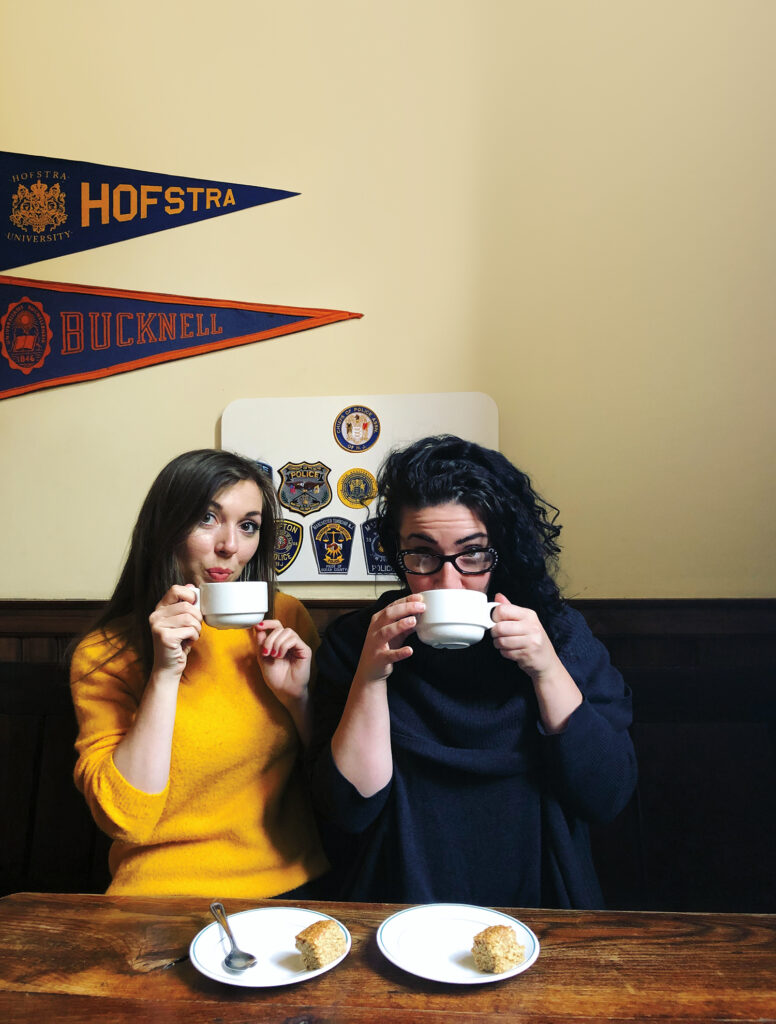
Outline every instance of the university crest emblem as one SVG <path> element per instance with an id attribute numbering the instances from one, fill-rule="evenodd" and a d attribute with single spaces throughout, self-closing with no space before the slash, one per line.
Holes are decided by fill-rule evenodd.
<path id="1" fill-rule="evenodd" d="M 25 296 L 21 300 L 10 305 L 6 314 L 0 321 L 0 345 L 4 356 L 12 368 L 19 370 L 26 375 L 43 364 L 50 351 L 50 342 L 53 336 L 50 327 L 50 318 L 45 312 L 41 303 L 33 301 Z"/>
<path id="2" fill-rule="evenodd" d="M 12 198 L 12 211 L 9 218 L 15 226 L 23 230 L 30 229 L 35 233 L 41 234 L 49 229 L 59 227 L 67 221 L 67 215 L 65 211 L 65 194 L 58 183 L 49 185 L 38 179 L 29 188 L 21 182 Z"/>
<path id="3" fill-rule="evenodd" d="M 282 575 L 292 564 L 300 551 L 303 535 L 303 526 L 291 520 L 279 519 L 276 524 L 276 537 L 274 553 L 274 559 L 275 569 L 278 575 Z"/>
<path id="4" fill-rule="evenodd" d="M 311 463 L 306 462 L 294 463 L 288 462 L 279 471 L 281 482 L 278 492 L 279 499 L 282 506 L 303 516 L 319 511 L 332 501 L 332 492 L 327 478 L 331 470 L 321 462 Z"/>

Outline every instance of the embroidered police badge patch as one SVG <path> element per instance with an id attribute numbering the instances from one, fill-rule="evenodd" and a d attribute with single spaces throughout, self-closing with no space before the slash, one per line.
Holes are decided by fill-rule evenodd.
<path id="1" fill-rule="evenodd" d="M 311 463 L 306 462 L 296 463 L 287 462 L 279 471 L 281 482 L 278 492 L 279 499 L 282 506 L 303 516 L 319 511 L 332 501 L 332 492 L 327 477 L 332 470 L 321 462 Z"/>
<path id="2" fill-rule="evenodd" d="M 273 470 L 272 466 L 264 462 L 259 460 L 255 460 L 255 463 L 260 470 L 271 479 L 273 475 Z"/>
<path id="3" fill-rule="evenodd" d="M 340 447 L 350 452 L 363 452 L 372 447 L 378 439 L 380 432 L 380 422 L 376 414 L 366 406 L 355 405 L 346 408 L 340 412 L 335 421 L 333 430 L 335 439 Z"/>
<path id="4" fill-rule="evenodd" d="M 276 536 L 274 552 L 274 564 L 276 573 L 281 576 L 294 562 L 301 548 L 303 533 L 303 526 L 293 521 L 279 518 L 276 523 Z"/>
<path id="5" fill-rule="evenodd" d="M 319 520 L 312 524 L 312 533 L 316 560 L 319 574 L 348 574 L 355 528 L 355 524 L 343 518 L 331 517 L 332 518 Z"/>
<path id="6" fill-rule="evenodd" d="M 337 492 L 341 502 L 351 508 L 364 508 L 377 496 L 377 483 L 375 477 L 367 470 L 360 468 L 354 468 L 345 472 L 340 478 L 337 485 Z"/>
<path id="7" fill-rule="evenodd" d="M 371 519 L 361 523 L 361 528 L 365 559 L 368 572 L 373 575 L 395 575 L 394 571 L 389 563 L 379 539 L 377 527 L 377 520 Z"/>

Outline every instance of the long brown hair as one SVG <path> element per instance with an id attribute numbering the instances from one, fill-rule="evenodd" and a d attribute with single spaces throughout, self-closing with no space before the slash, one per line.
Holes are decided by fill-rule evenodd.
<path id="1" fill-rule="evenodd" d="M 243 569 L 240 579 L 264 580 L 268 583 L 269 605 L 268 616 L 273 613 L 276 584 L 274 561 L 277 503 L 271 480 L 258 464 L 238 454 L 214 449 L 200 449 L 181 454 L 163 468 L 152 485 L 141 508 L 132 536 L 128 555 L 112 597 L 89 632 L 99 630 L 117 640 L 121 649 L 131 646 L 136 652 L 147 676 L 153 666 L 153 645 L 148 618 L 159 601 L 173 584 L 185 584 L 178 559 L 179 546 L 202 519 L 214 497 L 221 491 L 244 480 L 253 480 L 263 498 L 261 526 L 257 551 Z"/>

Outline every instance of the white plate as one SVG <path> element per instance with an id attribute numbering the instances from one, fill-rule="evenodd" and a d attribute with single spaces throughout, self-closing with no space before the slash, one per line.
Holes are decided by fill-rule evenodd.
<path id="1" fill-rule="evenodd" d="M 537 959 L 540 949 L 536 935 L 523 923 L 498 911 L 464 904 L 429 904 L 402 910 L 383 921 L 378 930 L 377 939 L 380 950 L 395 965 L 419 977 L 435 981 L 463 984 L 481 984 L 503 980 L 527 970 Z M 476 968 L 471 951 L 475 935 L 484 928 L 498 924 L 509 925 L 515 930 L 518 944 L 525 946 L 525 960 L 510 970 L 500 973 L 483 973 Z"/>
<path id="2" fill-rule="evenodd" d="M 215 921 L 198 933 L 190 944 L 189 954 L 191 962 L 196 969 L 209 978 L 229 984 L 246 987 L 262 987 L 288 985 L 309 980 L 337 966 L 351 950 L 351 936 L 347 929 L 339 922 L 325 914 L 306 909 L 289 907 L 266 907 L 229 914 L 229 921 L 238 947 L 257 956 L 258 964 L 239 974 L 227 970 L 222 963 L 229 949 L 229 943 L 221 928 Z M 302 957 L 295 945 L 296 935 L 314 921 L 332 919 L 342 930 L 346 939 L 346 951 L 336 960 L 317 970 L 305 970 Z"/>

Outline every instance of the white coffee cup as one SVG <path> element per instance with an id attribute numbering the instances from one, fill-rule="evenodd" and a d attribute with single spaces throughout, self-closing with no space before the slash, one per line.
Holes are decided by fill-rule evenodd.
<path id="1" fill-rule="evenodd" d="M 497 607 L 497 602 L 489 602 L 484 592 L 459 589 L 442 589 L 423 592 L 414 596 L 423 601 L 427 608 L 418 617 L 416 632 L 421 641 L 435 648 L 463 649 L 482 640 L 485 631 L 494 625 L 491 616 L 492 610 Z"/>
<path id="2" fill-rule="evenodd" d="M 209 626 L 221 629 L 244 628 L 257 624 L 263 620 L 268 608 L 268 593 L 266 581 L 234 581 L 233 582 L 203 583 L 200 588 L 194 588 L 197 596 L 197 603 L 200 607 L 205 621 Z"/>

